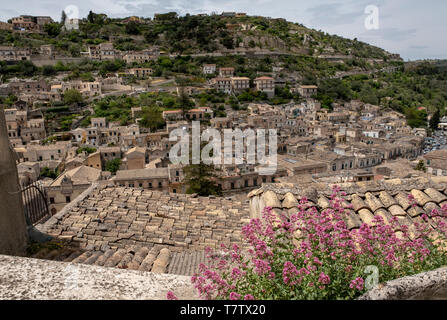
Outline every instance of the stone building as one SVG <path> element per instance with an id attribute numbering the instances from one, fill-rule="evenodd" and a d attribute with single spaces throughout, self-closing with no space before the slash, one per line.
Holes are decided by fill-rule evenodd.
<path id="1" fill-rule="evenodd" d="M 147 78 L 151 76 L 153 72 L 153 69 L 151 68 L 132 68 L 127 72 L 132 75 L 138 78 L 142 79 Z"/>
<path id="2" fill-rule="evenodd" d="M 53 160 L 62 160 L 66 157 L 68 150 L 71 146 L 71 142 L 67 141 L 68 142 L 62 141 L 55 142 L 57 143 L 46 145 L 41 145 L 35 144 L 31 145 L 27 145 L 24 152 L 17 152 L 21 160 L 22 158 L 24 162 L 30 161 L 33 162 L 37 162 Z"/>
<path id="3" fill-rule="evenodd" d="M 12 140 L 19 140 L 21 144 L 25 144 L 30 142 L 34 140 L 40 140 L 46 138 L 46 132 L 44 124 L 44 120 L 41 112 L 23 111 L 14 108 L 4 110 L 5 115 L 8 137 Z"/>
<path id="4" fill-rule="evenodd" d="M 139 147 L 135 147 L 133 148 L 128 150 L 124 155 L 124 157 L 122 161 L 122 167 L 126 170 L 140 169 L 144 169 L 148 158 L 147 152 L 146 148 Z"/>
<path id="5" fill-rule="evenodd" d="M 434 175 L 443 176 L 447 176 L 447 150 L 435 150 L 424 155 L 423 157 L 425 161 L 425 164 L 427 168 L 427 172 Z"/>
<path id="6" fill-rule="evenodd" d="M 234 73 L 234 68 L 232 67 L 223 67 L 219 68 L 219 77 L 224 77 L 222 78 L 229 77 L 233 77 Z"/>
<path id="7" fill-rule="evenodd" d="M 89 46 L 88 49 L 87 53 L 89 58 L 95 60 L 113 60 L 117 58 L 118 56 L 116 51 L 114 48 L 112 43 L 100 43 L 102 44 Z"/>
<path id="8" fill-rule="evenodd" d="M 216 65 L 214 64 L 204 64 L 202 69 L 204 74 L 214 74 L 216 71 Z"/>
<path id="9" fill-rule="evenodd" d="M 221 77 L 216 77 L 211 80 L 211 85 L 217 90 L 224 93 L 229 94 L 232 92 L 232 83 L 231 78 Z"/>
<path id="10" fill-rule="evenodd" d="M 314 85 L 302 85 L 298 87 L 298 91 L 301 96 L 305 98 L 310 98 L 317 93 L 317 91 L 318 87 Z"/>
<path id="11" fill-rule="evenodd" d="M 19 61 L 30 60 L 30 50 L 26 48 L 19 48 L 11 46 L 0 46 L 0 61 Z"/>
<path id="12" fill-rule="evenodd" d="M 231 77 L 231 83 L 232 91 L 236 93 L 239 93 L 245 90 L 250 88 L 250 79 L 247 77 Z"/>
<path id="13" fill-rule="evenodd" d="M 271 77 L 263 76 L 261 77 L 257 77 L 254 81 L 257 90 L 259 91 L 266 92 L 269 98 L 271 98 L 274 96 L 275 88 L 274 83 L 274 79 Z"/>
<path id="14" fill-rule="evenodd" d="M 56 213 L 82 193 L 82 192 L 90 187 L 92 183 L 101 179 L 101 170 L 85 166 L 81 166 L 71 170 L 65 171 L 55 180 L 51 184 L 45 188 L 47 193 L 50 204 L 50 210 L 52 214 Z"/>
<path id="15" fill-rule="evenodd" d="M 116 186 L 137 187 L 162 191 L 170 191 L 169 168 L 147 168 L 145 169 L 121 170 L 117 171 L 116 176 L 112 179 Z"/>
<path id="16" fill-rule="evenodd" d="M 137 51 L 129 52 L 123 55 L 123 60 L 127 62 L 126 63 L 130 64 L 135 63 L 146 63 L 157 58 L 158 55 L 153 51 L 147 50 L 149 51 Z"/>

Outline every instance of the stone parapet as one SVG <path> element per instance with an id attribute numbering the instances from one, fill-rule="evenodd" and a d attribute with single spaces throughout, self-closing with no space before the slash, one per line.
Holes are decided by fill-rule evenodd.
<path id="1" fill-rule="evenodd" d="M 66 300 L 119 300 L 164 300 L 168 291 L 173 291 L 179 299 L 197 300 L 198 296 L 191 283 L 190 277 L 114 268 L 46 260 L 18 257 L 0 255 L 0 300 Z"/>

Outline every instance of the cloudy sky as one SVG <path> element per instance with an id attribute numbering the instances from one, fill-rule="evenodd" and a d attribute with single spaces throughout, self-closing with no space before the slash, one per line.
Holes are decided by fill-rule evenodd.
<path id="1" fill-rule="evenodd" d="M 61 11 L 74 5 L 78 9 L 80 18 L 87 16 L 89 10 L 99 13 L 105 13 L 111 17 L 125 17 L 133 15 L 151 17 L 156 13 L 175 11 L 182 15 L 188 13 L 192 14 L 228 11 L 245 12 L 250 15 L 259 15 L 278 18 L 284 18 L 290 21 L 301 23 L 308 27 L 350 38 L 355 38 L 376 45 L 394 53 L 399 53 L 406 60 L 433 58 L 447 59 L 447 42 L 445 36 L 447 32 L 447 1 L 441 0 L 278 0 L 124 0 L 0 0 L 0 20 L 5 21 L 10 18 L 21 14 L 38 15 L 50 15 L 56 20 L 60 19 Z M 370 6 L 375 6 L 378 10 L 378 29 L 365 28 L 365 20 L 370 23 L 377 21 L 371 11 L 365 10 Z"/>

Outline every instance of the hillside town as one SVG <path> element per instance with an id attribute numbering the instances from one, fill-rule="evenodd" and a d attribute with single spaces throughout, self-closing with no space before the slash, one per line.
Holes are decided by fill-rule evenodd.
<path id="1" fill-rule="evenodd" d="M 411 229 L 427 211 L 442 209 L 447 202 L 447 117 L 443 109 L 421 104 L 401 107 L 404 100 L 392 86 L 390 78 L 409 71 L 398 54 L 380 53 L 380 57 L 358 58 L 349 50 L 341 54 L 325 43 L 309 54 L 285 48 L 285 43 L 269 49 L 250 39 L 240 39 L 237 48 L 218 48 L 211 52 L 177 53 L 160 41 L 142 45 L 151 35 L 142 36 L 133 29 L 141 25 L 149 28 L 158 21 L 163 24 L 170 14 L 155 14 L 153 19 L 133 17 L 118 20 L 117 25 L 127 31 L 129 40 L 119 35 L 92 39 L 78 46 L 63 46 L 31 40 L 50 35 L 55 27 L 75 38 L 80 24 L 101 25 L 94 19 L 111 19 L 91 12 L 86 20 L 66 20 L 60 24 L 48 16 L 20 15 L 0 24 L 0 30 L 12 37 L 25 37 L 31 45 L 0 44 L 0 99 L 4 120 L 5 144 L 0 152 L 9 155 L 17 174 L 21 205 L 27 226 L 65 243 L 62 248 L 32 252 L 31 258 L 183 276 L 193 276 L 205 260 L 204 248 L 235 245 L 245 247 L 240 229 L 252 219 L 262 218 L 263 208 L 292 210 L 308 198 L 316 209 L 329 208 L 330 186 L 340 186 L 347 191 L 349 205 L 343 206 L 354 213 L 347 223 L 349 230 L 357 229 L 379 216 L 389 222 L 393 216 Z M 227 132 L 238 132 L 241 136 L 212 150 L 213 155 L 229 153 L 230 161 L 210 163 L 173 163 L 172 150 L 179 145 L 178 132 L 188 133 L 187 152 L 190 147 L 189 136 L 203 154 L 201 143 L 210 131 L 218 133 L 219 143 Z M 261 29 L 243 19 L 250 18 L 244 12 L 222 12 L 217 19 L 242 19 L 220 22 L 227 32 L 248 33 Z M 248 161 L 255 154 L 259 160 L 259 153 L 274 156 L 274 170 L 265 172 L 266 163 Z M 362 81 L 385 92 L 377 100 L 368 88 L 356 89 Z M 312 42 L 316 35 L 310 31 L 302 36 L 302 45 Z M 261 144 L 258 136 L 261 131 L 270 134 Z M 300 34 L 301 28 L 288 30 L 291 35 Z M 121 45 L 133 40 L 141 46 Z M 193 139 L 196 131 L 202 134 L 198 142 Z M 250 133 L 256 133 L 258 141 L 250 140 Z M 413 208 L 406 198 L 416 199 Z M 349 80 L 349 95 L 344 89 Z M 197 17 L 210 18 L 206 13 Z"/>
<path id="2" fill-rule="evenodd" d="M 50 138 L 44 114 L 47 107 L 35 107 L 45 103 L 51 104 L 61 100 L 65 91 L 73 89 L 79 91 L 86 100 L 108 94 L 112 95 L 125 89 L 129 95 L 143 94 L 148 88 L 124 85 L 119 74 L 109 75 L 105 79 L 98 77 L 94 82 L 15 79 L 1 86 L 5 95 L 15 94 L 18 100 L 9 107 L 4 109 L 9 139 L 17 155 L 17 162 L 21 183 L 27 185 L 41 180 L 48 191 L 52 214 L 56 213 L 89 186 L 94 181 L 109 181 L 118 186 L 135 187 L 177 193 L 185 193 L 182 167 L 169 162 L 169 151 L 173 144 L 169 139 L 170 132 L 178 127 L 191 128 L 191 121 L 201 121 L 201 128 L 230 129 L 276 129 L 278 137 L 278 164 L 276 173 L 270 176 L 260 176 L 256 165 L 224 165 L 220 170 L 218 183 L 226 193 L 246 192 L 267 182 L 283 181 L 299 183 L 303 179 L 322 179 L 341 182 L 384 179 L 394 174 L 393 163 L 397 162 L 409 169 L 415 168 L 419 160 L 423 160 L 430 173 L 447 176 L 446 157 L 443 143 L 439 149 L 424 153 L 427 136 L 426 130 L 408 126 L 403 114 L 356 100 L 342 103 L 334 103 L 332 111 L 322 108 L 320 102 L 312 98 L 318 90 L 317 86 L 296 84 L 296 90 L 302 98 L 301 103 L 291 102 L 277 106 L 264 103 L 248 103 L 246 110 L 237 111 L 227 108 L 225 117 L 216 117 L 211 107 L 194 106 L 185 113 L 182 109 L 162 111 L 162 116 L 166 123 L 165 129 L 153 131 L 139 125 L 141 118 L 141 107 L 132 107 L 132 123 L 127 125 L 114 121 L 108 121 L 106 117 L 91 118 L 87 127 L 75 127 Z M 214 68 L 204 64 L 202 72 L 217 75 L 206 84 L 196 87 L 187 87 L 190 92 L 214 89 L 229 94 L 250 88 L 249 78 L 233 77 L 234 69 L 230 67 Z M 274 95 L 275 80 L 273 75 L 255 78 L 255 90 Z M 59 177 L 54 179 L 42 177 L 41 173 L 46 168 L 60 173 Z M 107 170 L 107 163 L 119 158 L 118 170 L 112 173 Z M 129 73 L 138 73 L 150 72 L 137 68 L 129 68 Z M 439 128 L 445 128 L 446 119 L 442 118 Z M 178 95 L 180 87 L 176 87 L 172 94 Z M 434 157 L 440 161 L 429 161 Z M 88 102 L 84 109 L 90 109 Z"/>

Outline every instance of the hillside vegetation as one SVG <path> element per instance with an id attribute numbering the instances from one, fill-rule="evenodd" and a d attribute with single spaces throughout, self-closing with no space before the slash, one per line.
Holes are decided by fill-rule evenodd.
<path id="1" fill-rule="evenodd" d="M 320 87 L 317 97 L 325 108 L 331 109 L 333 102 L 358 99 L 364 102 L 391 108 L 405 114 L 411 127 L 427 126 L 427 116 L 438 110 L 444 116 L 447 96 L 447 61 L 423 61 L 404 63 L 399 56 L 363 42 L 332 35 L 281 19 L 252 16 L 225 17 L 220 15 L 191 15 L 179 16 L 174 12 L 155 15 L 154 19 L 140 18 L 135 21 L 128 19 L 112 19 L 103 14 L 90 12 L 86 18 L 81 20 L 79 30 L 65 32 L 61 24 L 55 23 L 45 29 L 47 34 L 19 34 L 4 30 L 0 31 L 0 44 L 34 48 L 36 52 L 41 44 L 53 44 L 58 55 L 78 57 L 89 45 L 111 42 L 118 51 L 141 50 L 156 47 L 160 49 L 161 54 L 157 59 L 144 63 L 126 64 L 123 60 L 107 61 L 94 61 L 86 59 L 80 62 L 37 67 L 27 60 L 12 65 L 0 61 L 0 70 L 3 80 L 16 76 L 23 77 L 45 76 L 51 77 L 61 72 L 67 72 L 66 80 L 80 79 L 84 81 L 94 81 L 96 75 L 105 76 L 111 72 L 124 72 L 131 67 L 148 67 L 154 70 L 153 77 L 171 78 L 180 76 L 188 78 L 191 85 L 203 84 L 215 75 L 203 75 L 202 70 L 203 63 L 213 63 L 220 67 L 235 67 L 235 76 L 247 76 L 253 81 L 258 75 L 275 73 L 286 82 L 286 88 L 277 88 L 275 100 L 266 100 L 264 95 L 246 91 L 237 97 L 223 97 L 213 93 L 195 97 L 195 101 L 202 105 L 211 104 L 219 114 L 223 115 L 223 104 L 229 105 L 234 109 L 243 109 L 246 102 L 263 101 L 273 104 L 281 104 L 292 100 L 299 101 L 299 96 L 290 93 L 291 86 L 296 84 L 316 84 Z M 116 108 L 112 100 L 99 107 L 94 107 L 95 115 L 101 114 L 124 123 L 130 120 L 128 108 Z M 159 127 L 161 123 L 158 116 L 161 110 L 177 106 L 164 104 L 167 100 L 174 101 L 175 96 L 144 104 L 154 106 L 150 111 L 156 113 L 158 121 L 145 124 L 150 127 Z M 397 72 L 386 73 L 377 71 L 390 66 L 397 67 Z M 221 52 L 223 56 L 200 56 L 196 54 Z M 2 103 L 11 104 L 13 100 L 5 97 Z M 254 55 L 255 51 L 273 54 Z"/>

